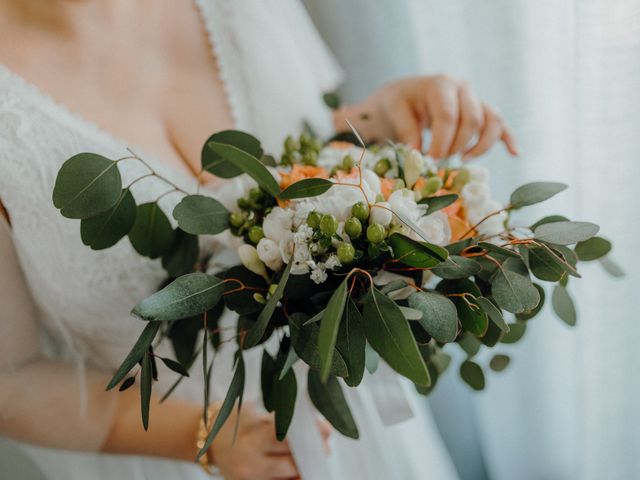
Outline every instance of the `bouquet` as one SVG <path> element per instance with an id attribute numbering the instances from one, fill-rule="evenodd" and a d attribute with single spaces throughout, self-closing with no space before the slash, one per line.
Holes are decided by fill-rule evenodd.
<path id="1" fill-rule="evenodd" d="M 597 235 L 599 226 L 551 214 L 525 227 L 510 222 L 511 212 L 543 201 L 563 191 L 567 185 L 554 182 L 533 182 L 515 189 L 506 205 L 491 198 L 486 168 L 437 164 L 417 150 L 393 143 L 366 146 L 354 130 L 353 143 L 336 141 L 326 144 L 308 134 L 287 138 L 280 159 L 264 154 L 258 139 L 241 131 L 223 131 L 210 136 L 202 152 L 202 171 L 230 181 L 214 194 L 186 193 L 172 213 L 178 228 L 174 228 L 156 202 L 137 205 L 127 186 L 123 188 L 117 161 L 87 152 L 69 158 L 59 170 L 52 201 L 65 217 L 80 219 L 82 242 L 95 249 L 108 248 L 127 236 L 139 255 L 161 259 L 169 278 L 164 287 L 132 308 L 134 316 L 148 323 L 106 388 L 129 388 L 140 373 L 143 426 L 148 424 L 150 396 L 158 358 L 180 375 L 175 385 L 188 375 L 189 368 L 200 355 L 205 365 L 205 390 L 209 391 L 207 345 L 220 346 L 218 319 L 226 308 L 238 313 L 235 368 L 231 384 L 200 455 L 205 453 L 236 404 L 241 408 L 245 371 L 243 351 L 263 347 L 261 378 L 264 407 L 274 413 L 278 439 L 285 438 L 293 414 L 299 381 L 292 366 L 300 361 L 308 365 L 307 388 L 314 406 L 340 433 L 357 439 L 359 433 L 342 390 L 359 386 L 367 369 L 373 374 L 379 359 L 415 384 L 419 393 L 428 394 L 449 365 L 448 344 L 458 344 L 468 355 L 458 368 L 462 379 L 474 390 L 485 388 L 483 368 L 473 359 L 482 344 L 488 348 L 517 341 L 545 302 L 545 291 L 537 281 L 554 283 L 551 303 L 557 315 L 571 326 L 576 322 L 576 310 L 566 287 L 571 278 L 580 278 L 576 263 L 603 258 L 612 245 Z M 199 235 L 231 235 L 238 244 L 238 264 L 215 272 L 199 254 Z M 156 357 L 152 347 L 166 337 L 173 343 L 177 359 Z M 499 353 L 491 359 L 489 367 L 498 372 L 506 367 L 510 358 Z M 267 342 L 278 345 L 274 355 L 264 346 Z M 144 162 L 134 154 L 127 158 Z"/>

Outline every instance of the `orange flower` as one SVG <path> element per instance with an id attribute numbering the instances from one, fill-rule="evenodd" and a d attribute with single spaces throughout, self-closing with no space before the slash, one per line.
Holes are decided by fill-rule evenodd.
<path id="1" fill-rule="evenodd" d="M 448 218 L 451 229 L 451 236 L 452 242 L 464 239 L 462 237 L 465 233 L 469 231 L 470 226 L 467 221 L 458 216 L 452 216 Z M 476 234 L 475 230 L 473 230 L 467 234 L 465 238 L 474 237 Z"/>
<path id="2" fill-rule="evenodd" d="M 339 181 L 341 181 L 347 179 L 358 179 L 360 174 L 360 173 L 357 167 L 352 167 L 351 171 L 347 173 L 343 170 L 338 170 L 335 175 L 335 178 Z"/>
<path id="3" fill-rule="evenodd" d="M 418 179 L 414 185 L 413 188 L 413 190 L 417 192 L 421 192 L 424 187 L 426 182 L 425 178 L 421 176 Z"/>
<path id="4" fill-rule="evenodd" d="M 395 179 L 387 178 L 381 178 L 381 192 L 384 198 L 388 199 L 392 193 L 395 185 Z"/>
<path id="5" fill-rule="evenodd" d="M 283 190 L 292 184 L 307 178 L 328 178 L 329 176 L 325 168 L 308 165 L 295 164 L 292 168 L 290 172 L 280 172 L 281 180 L 280 185 Z"/>
<path id="6" fill-rule="evenodd" d="M 349 149 L 353 147 L 354 146 L 352 143 L 344 141 L 332 141 L 327 145 L 331 148 L 342 150 Z"/>

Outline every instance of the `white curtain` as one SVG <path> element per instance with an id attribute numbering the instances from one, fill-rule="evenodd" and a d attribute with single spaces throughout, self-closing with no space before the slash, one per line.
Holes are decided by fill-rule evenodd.
<path id="1" fill-rule="evenodd" d="M 332 25 L 331 14 L 349 24 L 339 35 L 327 27 L 324 31 L 350 77 L 345 92 L 352 98 L 362 97 L 379 80 L 403 72 L 446 73 L 467 78 L 485 100 L 499 108 L 515 132 L 523 155 L 511 160 L 497 147 L 482 162 L 492 169 L 495 193 L 506 200 L 513 187 L 532 180 L 558 180 L 570 184 L 570 190 L 526 214 L 533 221 L 548 211 L 601 224 L 602 234 L 614 242 L 614 258 L 625 267 L 625 279 L 609 278 L 598 265 L 584 265 L 582 281 L 571 282 L 570 290 L 579 307 L 578 327 L 566 327 L 547 309 L 534 320 L 520 344 L 499 348 L 514 358 L 506 372 L 490 375 L 487 392 L 470 394 L 450 377 L 432 399 L 451 445 L 463 478 L 483 478 L 477 455 L 482 452 L 490 479 L 640 479 L 640 353 L 637 347 L 640 337 L 640 296 L 635 290 L 640 281 L 640 253 L 635 240 L 640 237 L 640 218 L 637 185 L 640 181 L 640 0 L 409 0 L 403 1 L 309 0 L 312 12 L 324 14 L 322 25 Z M 413 31 L 413 50 L 407 46 L 406 31 Z"/>

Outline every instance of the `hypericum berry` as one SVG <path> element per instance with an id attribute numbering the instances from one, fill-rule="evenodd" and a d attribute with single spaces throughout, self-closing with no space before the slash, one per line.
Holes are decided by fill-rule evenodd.
<path id="1" fill-rule="evenodd" d="M 314 150 L 310 150 L 306 152 L 305 152 L 302 158 L 302 163 L 305 165 L 316 166 L 317 164 L 317 154 Z"/>
<path id="2" fill-rule="evenodd" d="M 437 192 L 443 185 L 442 179 L 438 176 L 434 176 L 427 179 L 421 192 L 424 197 L 430 196 Z"/>
<path id="3" fill-rule="evenodd" d="M 369 207 L 363 202 L 359 202 L 354 204 L 352 208 L 352 215 L 362 222 L 367 220 L 369 216 Z"/>
<path id="4" fill-rule="evenodd" d="M 385 228 L 381 225 L 376 223 L 373 223 L 368 226 L 367 231 L 367 239 L 372 243 L 376 244 L 382 242 L 386 236 L 386 232 Z"/>
<path id="5" fill-rule="evenodd" d="M 322 218 L 320 222 L 320 229 L 324 234 L 329 235 L 333 235 L 337 232 L 338 226 L 338 222 L 334 215 L 329 214 L 325 214 Z"/>
<path id="6" fill-rule="evenodd" d="M 345 223 L 344 229 L 348 236 L 353 239 L 357 238 L 361 235 L 362 231 L 362 224 L 359 219 L 355 217 L 350 217 Z"/>
<path id="7" fill-rule="evenodd" d="M 250 203 L 248 199 L 244 198 L 240 198 L 237 200 L 237 204 L 239 208 L 243 209 L 247 209 L 250 207 Z"/>
<path id="8" fill-rule="evenodd" d="M 461 190 L 464 185 L 470 181 L 471 177 L 469 170 L 465 168 L 460 168 L 454 178 L 453 182 L 452 187 L 457 190 Z"/>
<path id="9" fill-rule="evenodd" d="M 347 242 L 343 242 L 338 246 L 337 253 L 338 257 L 341 263 L 346 264 L 353 262 L 355 255 L 355 249 L 352 244 Z"/>
<path id="10" fill-rule="evenodd" d="M 355 161 L 351 155 L 347 155 L 343 158 L 342 163 L 342 170 L 349 171 L 354 167 L 355 163 Z"/>
<path id="11" fill-rule="evenodd" d="M 257 244 L 263 237 L 264 239 L 264 233 L 262 227 L 258 226 L 253 226 L 249 229 L 248 236 L 249 239 L 252 243 Z"/>
<path id="12" fill-rule="evenodd" d="M 258 202 L 264 198 L 264 195 L 261 189 L 257 187 L 250 189 L 249 196 L 250 200 L 255 201 L 253 202 Z"/>
<path id="13" fill-rule="evenodd" d="M 289 153 L 299 150 L 300 146 L 298 142 L 291 136 L 290 135 L 285 139 L 284 146 L 285 150 L 288 154 Z"/>
<path id="14" fill-rule="evenodd" d="M 236 212 L 230 214 L 229 221 L 232 227 L 238 228 L 242 226 L 243 225 L 245 221 L 245 217 L 241 214 Z"/>
<path id="15" fill-rule="evenodd" d="M 312 229 L 316 229 L 319 228 L 321 219 L 322 219 L 322 215 L 317 212 L 313 211 L 307 216 L 306 222 Z"/>
<path id="16" fill-rule="evenodd" d="M 390 170 L 391 166 L 391 164 L 388 158 L 383 158 L 379 160 L 378 161 L 374 167 L 374 172 L 379 176 L 383 176 Z"/>

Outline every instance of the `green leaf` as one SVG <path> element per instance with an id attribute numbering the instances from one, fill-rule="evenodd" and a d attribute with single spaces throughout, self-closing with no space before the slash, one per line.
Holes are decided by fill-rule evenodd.
<path id="1" fill-rule="evenodd" d="M 553 252 L 550 251 L 542 247 L 528 247 L 521 246 L 528 254 L 529 264 L 532 274 L 541 280 L 555 282 L 560 280 L 565 273 L 565 270 L 560 262 L 555 259 Z"/>
<path id="2" fill-rule="evenodd" d="M 460 374 L 463 380 L 473 389 L 477 391 L 483 390 L 485 386 L 485 379 L 484 374 L 481 367 L 477 363 L 467 360 L 461 364 L 460 369 Z"/>
<path id="3" fill-rule="evenodd" d="M 509 328 L 504 319 L 501 310 L 496 307 L 490 300 L 486 298 L 481 296 L 476 298 L 477 302 L 487 314 L 492 321 L 498 326 L 500 330 L 506 333 L 509 333 Z"/>
<path id="4" fill-rule="evenodd" d="M 366 340 L 363 328 L 362 317 L 358 309 L 353 301 L 349 298 L 340 325 L 340 329 L 337 341 L 337 349 L 344 358 L 347 366 L 348 376 L 344 378 L 346 384 L 353 387 L 359 385 L 363 378 L 365 366 L 365 358 Z"/>
<path id="5" fill-rule="evenodd" d="M 228 280 L 224 300 L 226 307 L 240 315 L 250 315 L 259 312 L 264 308 L 264 304 L 255 300 L 254 295 L 257 292 L 261 292 L 266 295 L 268 289 L 268 285 L 263 277 L 250 271 L 243 266 L 239 265 L 231 268 L 225 273 L 225 279 Z M 239 285 L 238 281 L 251 289 L 245 290 L 238 290 Z"/>
<path id="6" fill-rule="evenodd" d="M 552 306 L 555 313 L 569 326 L 575 326 L 577 318 L 575 306 L 573 301 L 566 288 L 561 285 L 555 285 L 552 294 Z"/>
<path id="7" fill-rule="evenodd" d="M 477 337 L 472 334 L 468 332 L 464 332 L 456 341 L 469 358 L 473 357 L 478 353 L 481 346 L 481 342 Z"/>
<path id="8" fill-rule="evenodd" d="M 173 244 L 171 248 L 162 258 L 162 265 L 169 275 L 174 278 L 193 272 L 197 264 L 199 253 L 199 242 L 197 236 L 189 234 L 178 228 L 175 232 Z"/>
<path id="9" fill-rule="evenodd" d="M 625 274 L 621 267 L 615 262 L 608 257 L 601 257 L 599 261 L 607 273 L 616 278 L 620 278 L 625 276 Z"/>
<path id="10" fill-rule="evenodd" d="M 465 238 L 465 239 L 457 241 L 446 246 L 446 250 L 448 251 L 450 255 L 461 255 L 462 252 L 471 245 L 473 240 L 470 238 Z"/>
<path id="11" fill-rule="evenodd" d="M 137 207 L 137 213 L 135 222 L 128 235 L 132 245 L 140 255 L 152 258 L 157 258 L 168 252 L 173 243 L 174 236 L 174 232 L 168 219 L 157 203 L 145 203 Z"/>
<path id="12" fill-rule="evenodd" d="M 499 354 L 493 356 L 491 360 L 489 365 L 492 370 L 496 372 L 500 372 L 504 370 L 509 365 L 510 361 L 510 357 L 506 355 Z"/>
<path id="13" fill-rule="evenodd" d="M 481 265 L 476 261 L 472 259 L 456 255 L 450 255 L 447 260 L 432 268 L 432 273 L 444 279 L 457 279 L 466 278 L 478 274 L 482 269 Z"/>
<path id="14" fill-rule="evenodd" d="M 144 430 L 148 429 L 149 420 L 150 400 L 152 385 L 152 377 L 153 375 L 151 361 L 151 356 L 149 352 L 145 352 L 143 356 L 141 368 L 140 388 L 141 402 L 141 412 Z"/>
<path id="15" fill-rule="evenodd" d="M 488 242 L 479 242 L 477 246 L 489 252 L 498 253 L 507 257 L 511 257 L 518 258 L 520 257 L 518 253 L 510 249 L 504 248 L 493 244 Z"/>
<path id="16" fill-rule="evenodd" d="M 456 308 L 453 302 L 443 295 L 433 292 L 421 291 L 417 291 L 408 296 L 408 304 L 412 308 L 420 311 L 422 315 L 420 323 L 427 333 L 441 343 L 445 343 L 452 342 L 456 338 L 458 327 L 458 317 Z"/>
<path id="17" fill-rule="evenodd" d="M 446 249 L 432 244 L 419 242 L 401 234 L 395 233 L 389 237 L 389 243 L 393 250 L 393 257 L 408 266 L 419 268 L 431 268 L 445 261 L 448 257 L 448 253 Z"/>
<path id="18" fill-rule="evenodd" d="M 209 433 L 203 446 L 197 454 L 196 461 L 206 454 L 215 438 L 226 421 L 229 417 L 237 400 L 241 404 L 245 383 L 245 367 L 244 360 L 241 354 L 238 354 L 237 362 L 234 374 L 232 380 L 225 397 Z"/>
<path id="19" fill-rule="evenodd" d="M 332 110 L 337 110 L 340 106 L 340 100 L 338 95 L 334 92 L 328 92 L 330 93 L 325 93 L 323 96 L 323 100 L 326 106 Z"/>
<path id="20" fill-rule="evenodd" d="M 504 335 L 500 342 L 507 344 L 511 344 L 515 343 L 521 339 L 525 332 L 527 326 L 526 322 L 518 321 L 518 322 L 510 324 L 509 325 L 510 330 L 509 333 Z"/>
<path id="21" fill-rule="evenodd" d="M 500 307 L 505 310 L 512 313 L 521 313 L 525 311 L 531 310 L 537 306 L 540 300 L 539 294 L 529 278 L 504 268 L 498 268 L 492 279 L 492 296 Z"/>
<path id="22" fill-rule="evenodd" d="M 454 203 L 459 197 L 457 194 L 444 194 L 446 195 L 433 196 L 422 199 L 418 203 L 427 205 L 427 209 L 424 215 L 429 215 L 446 207 Z"/>
<path id="23" fill-rule="evenodd" d="M 273 391 L 274 379 L 277 376 L 276 363 L 269 353 L 264 348 L 263 352 L 261 366 L 261 386 L 263 403 L 265 408 L 268 412 L 274 412 L 274 405 Z"/>
<path id="24" fill-rule="evenodd" d="M 308 390 L 311 401 L 317 409 L 337 431 L 350 438 L 359 439 L 359 432 L 341 388 L 340 384 L 336 378 L 332 376 L 328 378 L 326 382 L 323 382 L 318 372 L 312 369 L 308 370 Z"/>
<path id="25" fill-rule="evenodd" d="M 567 188 L 566 184 L 554 182 L 535 182 L 526 184 L 518 188 L 512 193 L 510 201 L 511 206 L 515 209 L 534 204 L 539 203 L 548 199 L 563 191 Z"/>
<path id="26" fill-rule="evenodd" d="M 280 189 L 278 183 L 266 167 L 254 156 L 234 146 L 216 142 L 209 142 L 208 147 L 223 158 L 251 177 L 267 192 L 276 198 L 280 193 Z"/>
<path id="27" fill-rule="evenodd" d="M 171 370 L 179 374 L 184 376 L 189 377 L 189 373 L 183 365 L 176 361 L 168 358 L 160 357 L 160 360 Z"/>
<path id="28" fill-rule="evenodd" d="M 559 222 L 549 223 L 541 225 L 534 230 L 534 235 L 536 240 L 542 241 L 553 244 L 562 245 L 569 245 L 585 241 L 596 235 L 599 230 L 599 226 L 595 224 L 587 222 Z"/>
<path id="29" fill-rule="evenodd" d="M 306 315 L 301 312 L 295 312 L 288 317 L 292 345 L 298 356 L 313 369 L 320 370 L 320 357 L 318 349 L 319 326 L 315 323 L 308 323 Z M 341 354 L 338 350 L 334 350 L 330 374 L 345 377 L 349 374 L 348 368 Z"/>
<path id="30" fill-rule="evenodd" d="M 144 320 L 151 321 L 166 321 L 177 320 L 202 314 L 215 306 L 219 301 L 224 291 L 224 282 L 218 278 L 201 272 L 195 272 L 178 278 L 158 292 L 143 300 L 134 307 L 132 314 Z"/>
<path id="31" fill-rule="evenodd" d="M 278 303 L 282 297 L 290 274 L 291 268 L 294 262 L 290 261 L 287 265 L 280 279 L 277 287 L 275 291 L 269 299 L 260 313 L 255 323 L 249 331 L 245 339 L 245 348 L 250 348 L 258 344 L 265 332 Z"/>
<path id="32" fill-rule="evenodd" d="M 363 321 L 366 338 L 375 351 L 396 371 L 419 385 L 428 385 L 430 381 L 427 368 L 421 355 L 408 323 L 396 303 L 372 286 L 365 299 L 363 313 Z"/>
<path id="33" fill-rule="evenodd" d="M 53 192 L 53 202 L 55 207 L 61 210 L 61 214 L 68 218 L 90 218 L 108 210 L 116 204 L 121 195 L 122 185 L 121 176 L 117 166 L 117 162 L 93 153 L 80 153 L 66 160 L 58 172 Z"/>
<path id="34" fill-rule="evenodd" d="M 128 389 L 135 384 L 135 376 L 133 376 L 125 379 L 125 380 L 121 385 L 119 388 L 119 391 L 124 391 Z"/>
<path id="35" fill-rule="evenodd" d="M 173 209 L 173 216 L 177 221 L 180 228 L 186 232 L 196 235 L 209 234 L 214 235 L 222 232 L 228 228 L 229 212 L 219 201 L 211 197 L 202 195 L 189 195 L 184 197 L 178 205 Z"/>
<path id="36" fill-rule="evenodd" d="M 531 226 L 530 229 L 533 230 L 539 226 L 547 223 L 551 223 L 563 221 L 569 221 L 569 219 L 563 216 L 559 215 L 551 215 L 542 218 Z"/>
<path id="37" fill-rule="evenodd" d="M 293 366 L 300 358 L 296 353 L 294 348 L 289 348 L 286 359 L 282 368 L 278 376 L 278 379 L 282 380 L 292 368 Z"/>
<path id="38" fill-rule="evenodd" d="M 273 408 L 275 412 L 275 417 L 276 437 L 279 441 L 283 441 L 286 435 L 292 419 L 294 411 L 297 392 L 297 383 L 295 374 L 292 369 L 288 369 L 283 377 L 277 374 L 272 377 L 273 384 L 272 393 Z M 283 341 L 287 348 L 280 348 L 276 362 L 276 372 L 279 368 L 284 370 L 287 356 L 288 343 Z"/>
<path id="39" fill-rule="evenodd" d="M 539 285 L 534 283 L 534 287 L 537 289 L 540 296 L 540 300 L 538 304 L 534 309 L 520 313 L 516 314 L 516 319 L 525 321 L 529 320 L 537 315 L 541 310 L 544 305 L 545 299 L 545 292 L 543 288 Z"/>
<path id="40" fill-rule="evenodd" d="M 234 130 L 226 130 L 211 135 L 205 143 L 202 152 L 202 169 L 207 171 L 220 178 L 232 178 L 243 173 L 243 171 L 232 163 L 227 160 L 213 150 L 207 145 L 211 142 L 216 142 L 229 145 L 232 145 L 256 158 L 262 158 L 263 152 L 259 140 L 253 136 L 245 132 Z"/>
<path id="41" fill-rule="evenodd" d="M 611 242 L 601 237 L 594 237 L 588 240 L 580 242 L 575 246 L 575 252 L 580 261 L 590 261 L 598 259 L 606 255 L 610 252 L 612 247 Z"/>
<path id="42" fill-rule="evenodd" d="M 323 381 L 328 378 L 330 369 L 332 362 L 333 353 L 340 325 L 348 296 L 347 291 L 347 285 L 349 277 L 347 276 L 333 293 L 324 311 L 320 325 L 318 343 L 318 350 L 320 357 L 320 374 Z"/>
<path id="43" fill-rule="evenodd" d="M 480 342 L 487 347 L 492 348 L 502 339 L 505 334 L 493 321 L 489 322 L 487 330 L 485 334 L 480 338 Z"/>
<path id="44" fill-rule="evenodd" d="M 136 219 L 136 202 L 128 189 L 123 189 L 121 194 L 115 205 L 108 210 L 93 217 L 81 219 L 81 237 L 84 244 L 95 250 L 99 250 L 108 248 L 114 245 L 122 238 L 129 233 Z"/>
<path id="45" fill-rule="evenodd" d="M 471 294 L 474 298 L 481 296 L 481 292 L 473 282 L 467 279 L 462 279 L 458 280 L 443 280 L 437 285 L 436 289 L 449 297 L 456 307 L 463 329 L 478 336 L 482 336 L 486 333 L 489 322 L 487 315 L 480 307 L 472 308 L 467 301 L 460 296 L 462 294 Z M 466 299 L 473 303 L 469 296 L 467 295 Z"/>
<path id="46" fill-rule="evenodd" d="M 105 390 L 110 390 L 120 383 L 131 369 L 141 360 L 144 354 L 150 347 L 160 327 L 160 324 L 155 322 L 146 325 L 136 342 L 129 353 L 116 372 L 107 386 Z"/>
<path id="47" fill-rule="evenodd" d="M 280 193 L 279 198 L 284 200 L 313 197 L 321 195 L 330 189 L 335 184 L 332 182 L 322 178 L 305 178 L 290 185 L 290 186 Z"/>

